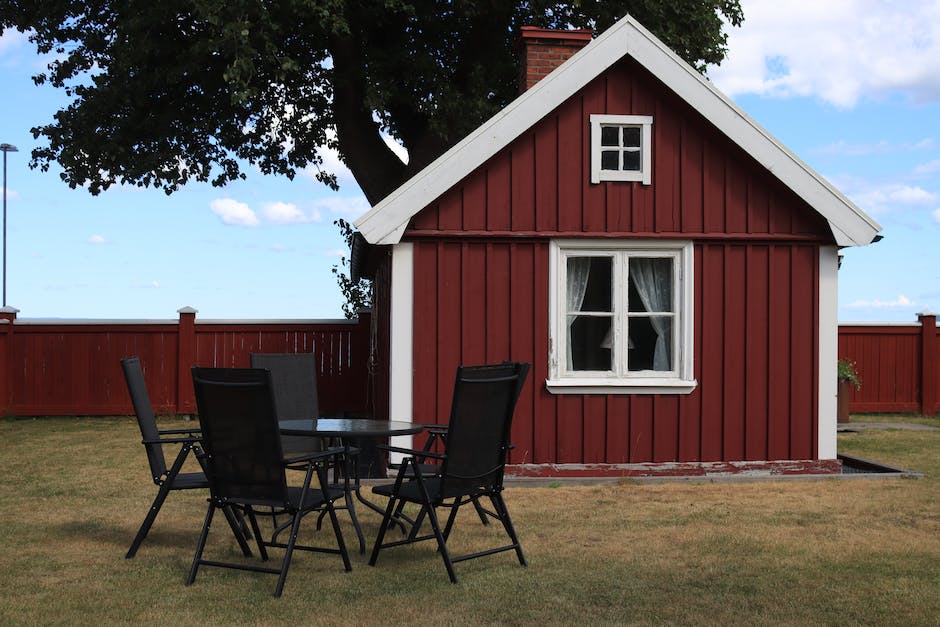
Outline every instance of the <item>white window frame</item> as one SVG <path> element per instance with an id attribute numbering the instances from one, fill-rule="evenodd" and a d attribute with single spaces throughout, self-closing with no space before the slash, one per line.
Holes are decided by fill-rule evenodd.
<path id="1" fill-rule="evenodd" d="M 652 134 L 651 129 L 653 122 L 653 116 L 596 114 L 591 114 L 590 118 L 591 134 L 591 182 L 597 184 L 607 181 L 629 181 L 640 182 L 644 185 L 651 185 L 652 143 Z M 601 130 L 603 126 L 636 127 L 641 128 L 640 153 L 641 170 L 602 170 L 601 165 L 601 152 L 605 148 L 601 146 Z"/>
<path id="2" fill-rule="evenodd" d="M 549 277 L 549 376 L 545 385 L 552 394 L 690 394 L 698 385 L 693 375 L 694 341 L 694 252 L 692 241 L 616 240 L 552 240 L 550 244 Z M 672 371 L 628 371 L 627 366 L 627 351 L 622 348 L 614 351 L 614 368 L 609 371 L 567 371 L 567 313 L 566 309 L 567 257 L 612 256 L 618 269 L 614 271 L 614 306 L 613 341 L 615 347 L 623 347 L 627 341 L 626 327 L 630 314 L 627 310 L 627 292 L 625 278 L 627 260 L 631 257 L 671 257 L 674 261 L 674 310 Z"/>

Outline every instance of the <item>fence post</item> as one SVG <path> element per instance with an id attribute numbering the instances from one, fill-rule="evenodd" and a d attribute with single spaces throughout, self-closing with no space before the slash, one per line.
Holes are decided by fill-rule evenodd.
<path id="1" fill-rule="evenodd" d="M 920 351 L 921 355 L 921 379 L 920 383 L 921 395 L 921 414 L 926 415 L 932 415 L 938 412 L 938 362 L 938 349 L 936 320 L 937 316 L 933 312 L 927 311 L 917 314 L 921 327 Z"/>
<path id="2" fill-rule="evenodd" d="M 0 308 L 0 415 L 8 415 L 13 405 L 13 400 L 12 396 L 13 388 L 12 376 L 14 370 L 13 366 L 14 350 L 13 344 L 14 334 L 14 321 L 19 310 L 8 306 Z"/>
<path id="3" fill-rule="evenodd" d="M 184 307 L 178 310 L 179 318 L 178 331 L 177 388 L 177 414 L 195 414 L 195 403 L 191 373 L 191 368 L 195 363 L 196 354 L 195 329 L 195 317 L 197 310 L 191 307 Z"/>

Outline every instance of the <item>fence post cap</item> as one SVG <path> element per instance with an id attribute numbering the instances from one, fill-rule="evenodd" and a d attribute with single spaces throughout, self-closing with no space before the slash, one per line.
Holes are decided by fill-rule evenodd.
<path id="1" fill-rule="evenodd" d="M 918 318 L 929 317 L 936 317 L 937 313 L 933 312 L 928 309 L 923 311 L 916 314 Z"/>
<path id="2" fill-rule="evenodd" d="M 2 306 L 4 307 L 0 308 L 0 313 L 9 314 L 16 314 L 20 312 L 20 310 L 14 307 L 10 306 Z"/>
<path id="3" fill-rule="evenodd" d="M 198 310 L 192 307 L 188 306 L 185 306 L 176 311 L 178 312 L 176 313 L 183 314 L 194 314 L 198 313 Z"/>

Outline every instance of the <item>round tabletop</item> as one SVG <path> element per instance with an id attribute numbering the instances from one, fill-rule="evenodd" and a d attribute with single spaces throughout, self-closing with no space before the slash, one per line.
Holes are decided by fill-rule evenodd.
<path id="1" fill-rule="evenodd" d="M 321 418 L 317 419 L 303 419 L 280 421 L 280 433 L 287 435 L 320 435 L 334 437 L 371 437 L 404 435 L 420 433 L 424 427 L 409 422 L 380 420 L 359 418 Z"/>

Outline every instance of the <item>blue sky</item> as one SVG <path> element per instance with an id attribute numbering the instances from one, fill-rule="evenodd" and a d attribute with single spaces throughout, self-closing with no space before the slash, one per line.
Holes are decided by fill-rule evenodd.
<path id="1" fill-rule="evenodd" d="M 43 173 L 26 167 L 35 143 L 28 129 L 46 123 L 66 101 L 62 92 L 34 86 L 30 78 L 45 65 L 23 34 L 7 31 L 0 38 L 0 142 L 15 144 L 21 151 L 8 156 L 7 304 L 20 310 L 20 318 L 129 318 L 172 319 L 183 305 L 197 308 L 200 318 L 340 318 L 342 300 L 330 270 L 345 248 L 332 220 L 355 218 L 369 208 L 351 177 L 334 156 L 333 165 L 340 176 L 341 191 L 333 192 L 302 172 L 293 181 L 249 171 L 249 179 L 220 189 L 194 183 L 169 197 L 159 190 L 116 187 L 96 197 L 81 189 L 71 191 L 53 171 Z M 828 0 L 811 7 L 801 1 L 743 0 L 744 27 L 730 30 L 728 59 L 708 75 L 723 92 L 882 225 L 884 240 L 868 247 L 846 250 L 840 275 L 839 320 L 914 322 L 917 311 L 940 311 L 940 1 Z"/>

